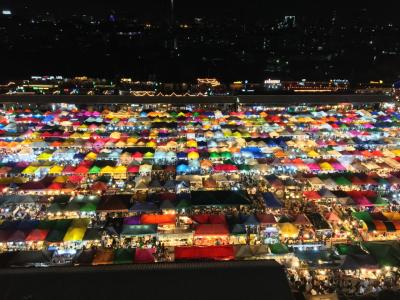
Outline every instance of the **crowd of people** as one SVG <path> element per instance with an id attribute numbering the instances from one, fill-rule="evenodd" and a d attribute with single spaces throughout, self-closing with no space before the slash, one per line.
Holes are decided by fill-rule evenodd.
<path id="1" fill-rule="evenodd" d="M 348 297 L 353 297 L 369 295 L 375 295 L 384 290 L 389 290 L 398 291 L 400 284 L 400 273 L 399 269 L 387 271 L 378 270 L 362 271 L 346 271 L 338 269 L 305 270 L 289 268 L 287 271 L 289 282 L 294 291 L 307 295 L 325 295 L 334 293 Z"/>

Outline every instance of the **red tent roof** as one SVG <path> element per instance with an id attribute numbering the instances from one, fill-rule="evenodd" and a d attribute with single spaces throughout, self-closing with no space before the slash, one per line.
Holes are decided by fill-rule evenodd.
<path id="1" fill-rule="evenodd" d="M 65 167 L 62 172 L 64 174 L 73 174 L 75 171 L 75 167 L 70 165 L 69 165 Z"/>
<path id="2" fill-rule="evenodd" d="M 143 156 L 143 154 L 139 152 L 136 152 L 132 154 L 132 157 L 135 158 L 142 158 Z"/>
<path id="3" fill-rule="evenodd" d="M 209 223 L 214 224 L 226 224 L 226 220 L 225 215 L 220 214 L 218 215 L 210 215 L 209 218 Z"/>
<path id="4" fill-rule="evenodd" d="M 49 231 L 45 229 L 34 229 L 29 233 L 25 239 L 27 241 L 44 241 L 46 238 Z"/>
<path id="5" fill-rule="evenodd" d="M 257 214 L 257 218 L 260 223 L 263 224 L 275 224 L 276 222 L 276 221 L 275 217 L 271 214 Z"/>
<path id="6" fill-rule="evenodd" d="M 214 167 L 214 171 L 217 172 L 233 172 L 238 170 L 238 169 L 235 165 L 227 164 L 223 164 L 219 165 L 215 165 Z"/>
<path id="7" fill-rule="evenodd" d="M 59 183 L 53 183 L 47 187 L 47 189 L 58 190 L 62 189 L 63 188 L 63 184 Z"/>
<path id="8" fill-rule="evenodd" d="M 92 190 L 97 191 L 103 191 L 107 190 L 107 184 L 103 183 L 105 182 L 95 182 L 91 187 Z"/>
<path id="9" fill-rule="evenodd" d="M 229 230 L 225 224 L 199 224 L 196 229 L 195 231 L 195 235 L 198 236 L 226 236 L 229 234 Z"/>
<path id="10" fill-rule="evenodd" d="M 82 182 L 83 178 L 84 177 L 76 175 L 72 175 L 68 177 L 68 181 L 72 183 L 78 184 L 78 183 Z"/>
<path id="11" fill-rule="evenodd" d="M 233 246 L 229 245 L 219 246 L 195 247 L 175 247 L 174 251 L 176 260 L 204 259 L 225 260 L 230 260 L 234 259 L 234 250 Z"/>
<path id="12" fill-rule="evenodd" d="M 139 171 L 140 166 L 134 165 L 133 166 L 129 166 L 127 170 L 128 173 L 138 173 Z"/>
<path id="13" fill-rule="evenodd" d="M 89 170 L 89 168 L 87 166 L 81 165 L 77 167 L 74 172 L 76 174 L 87 174 Z"/>
<path id="14" fill-rule="evenodd" d="M 298 215 L 297 215 L 293 223 L 295 224 L 302 225 L 306 225 L 310 224 L 310 222 L 304 214 L 300 214 Z"/>
<path id="15" fill-rule="evenodd" d="M 304 197 L 305 197 L 310 200 L 317 200 L 321 199 L 321 195 L 318 192 L 314 191 L 307 191 L 303 192 Z"/>
<path id="16" fill-rule="evenodd" d="M 200 224 L 205 224 L 209 223 L 209 215 L 207 214 L 196 214 L 198 215 L 193 215 L 192 214 L 191 219 L 194 221 Z"/>

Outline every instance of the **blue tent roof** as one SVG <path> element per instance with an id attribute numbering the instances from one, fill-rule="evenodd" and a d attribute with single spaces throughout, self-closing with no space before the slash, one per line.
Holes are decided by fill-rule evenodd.
<path id="1" fill-rule="evenodd" d="M 144 212 L 157 211 L 158 209 L 156 205 L 152 202 L 137 202 L 129 209 L 132 211 L 140 212 Z"/>
<path id="2" fill-rule="evenodd" d="M 274 208 L 281 208 L 283 206 L 281 202 L 270 192 L 265 192 L 267 193 L 263 193 L 263 195 L 264 201 L 267 207 Z"/>
<path id="3" fill-rule="evenodd" d="M 258 153 L 261 152 L 261 149 L 257 147 L 245 147 L 241 149 L 241 152 L 250 152 L 254 154 L 254 153 Z"/>
<path id="4" fill-rule="evenodd" d="M 177 155 L 178 160 L 179 159 L 183 159 L 187 158 L 187 153 L 183 152 L 178 152 Z"/>
<path id="5" fill-rule="evenodd" d="M 177 166 L 176 171 L 178 173 L 184 173 L 189 171 L 189 169 L 188 165 L 182 164 L 181 164 Z"/>
<path id="6" fill-rule="evenodd" d="M 251 215 L 246 216 L 244 223 L 246 225 L 258 225 L 259 223 L 259 222 L 255 216 L 256 215 L 251 214 Z"/>
<path id="7" fill-rule="evenodd" d="M 231 234 L 237 235 L 240 234 L 246 234 L 246 231 L 245 224 L 234 224 L 231 228 Z"/>

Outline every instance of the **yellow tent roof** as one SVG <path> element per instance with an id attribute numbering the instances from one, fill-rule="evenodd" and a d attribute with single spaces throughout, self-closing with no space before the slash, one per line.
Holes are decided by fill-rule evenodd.
<path id="1" fill-rule="evenodd" d="M 196 160 L 199 159 L 199 153 L 194 151 L 193 151 L 188 154 L 188 158 L 192 160 Z"/>
<path id="2" fill-rule="evenodd" d="M 115 167 L 114 169 L 114 173 L 127 173 L 127 167 L 125 166 L 120 165 L 120 166 Z"/>
<path id="3" fill-rule="evenodd" d="M 298 227 L 291 223 L 278 223 L 278 225 L 280 229 L 280 234 L 284 237 L 291 238 L 295 238 L 298 236 L 299 232 L 299 231 Z"/>
<path id="4" fill-rule="evenodd" d="M 35 171 L 39 168 L 35 166 L 28 166 L 28 167 L 24 169 L 21 173 L 22 174 L 27 175 L 31 175 L 35 173 Z"/>
<path id="5" fill-rule="evenodd" d="M 395 156 L 400 156 L 400 149 L 393 149 L 395 150 L 391 150 L 393 154 L 397 155 Z"/>
<path id="6" fill-rule="evenodd" d="M 65 183 L 67 181 L 68 177 L 66 176 L 57 176 L 53 181 L 53 183 Z"/>
<path id="7" fill-rule="evenodd" d="M 119 139 L 121 137 L 121 133 L 119 132 L 113 132 L 110 134 L 110 138 L 117 139 Z"/>
<path id="8" fill-rule="evenodd" d="M 71 136 L 70 134 L 70 138 L 76 138 L 74 139 L 79 138 L 81 137 L 81 134 L 77 132 L 74 132 Z"/>
<path id="9" fill-rule="evenodd" d="M 233 133 L 234 138 L 235 137 L 242 137 L 242 134 L 240 132 L 236 131 Z"/>
<path id="10" fill-rule="evenodd" d="M 54 166 L 50 168 L 49 173 L 50 174 L 59 174 L 63 171 L 64 167 L 63 166 L 55 165 Z"/>
<path id="11" fill-rule="evenodd" d="M 312 150 L 307 153 L 308 157 L 315 158 L 320 156 L 316 151 Z"/>
<path id="12" fill-rule="evenodd" d="M 138 139 L 134 137 L 130 137 L 127 139 L 127 143 L 130 144 L 135 144 L 138 140 Z"/>
<path id="13" fill-rule="evenodd" d="M 84 124 L 81 124 L 78 128 L 78 130 L 87 130 L 88 126 Z"/>
<path id="14" fill-rule="evenodd" d="M 81 241 L 83 238 L 86 231 L 86 227 L 76 227 L 70 226 L 72 227 L 69 227 L 65 235 L 63 240 L 64 242 Z"/>
<path id="15" fill-rule="evenodd" d="M 154 157 L 154 153 L 150 152 L 146 152 L 144 155 L 144 158 L 153 158 Z"/>
<path id="16" fill-rule="evenodd" d="M 327 162 L 322 162 L 324 163 L 320 163 L 320 166 L 322 170 L 326 171 L 330 171 L 334 170 L 334 169 L 331 164 L 330 164 Z"/>
<path id="17" fill-rule="evenodd" d="M 83 139 L 90 139 L 91 135 L 91 133 L 87 132 L 86 132 L 82 134 L 81 137 Z"/>
<path id="18" fill-rule="evenodd" d="M 95 160 L 97 158 L 97 154 L 93 152 L 89 152 L 85 157 L 85 160 Z"/>
<path id="19" fill-rule="evenodd" d="M 197 141 L 193 140 L 189 140 L 188 142 L 187 140 L 187 146 L 191 148 L 197 148 Z"/>
<path id="20" fill-rule="evenodd" d="M 0 178 L 0 184 L 4 184 L 17 183 L 26 183 L 24 182 L 29 181 L 25 178 L 21 177 L 2 177 L 4 178 Z"/>
<path id="21" fill-rule="evenodd" d="M 155 147 L 158 145 L 153 141 L 148 142 L 146 143 L 146 147 Z"/>
<path id="22" fill-rule="evenodd" d="M 37 160 L 50 160 L 52 156 L 52 154 L 51 153 L 43 152 L 37 157 Z"/>
<path id="23" fill-rule="evenodd" d="M 118 141 L 116 144 L 115 142 L 115 146 L 121 148 L 119 147 L 123 147 L 127 144 L 123 141 L 122 140 Z"/>
<path id="24" fill-rule="evenodd" d="M 115 169 L 113 167 L 109 166 L 106 166 L 102 168 L 100 172 L 102 174 L 110 174 L 115 172 Z"/>

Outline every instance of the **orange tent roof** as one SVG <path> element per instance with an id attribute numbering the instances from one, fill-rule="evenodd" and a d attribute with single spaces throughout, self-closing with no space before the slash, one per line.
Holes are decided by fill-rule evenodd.
<path id="1" fill-rule="evenodd" d="M 172 214 L 143 214 L 140 220 L 141 224 L 159 224 L 163 225 L 170 224 L 175 224 L 176 222 L 176 216 Z"/>

